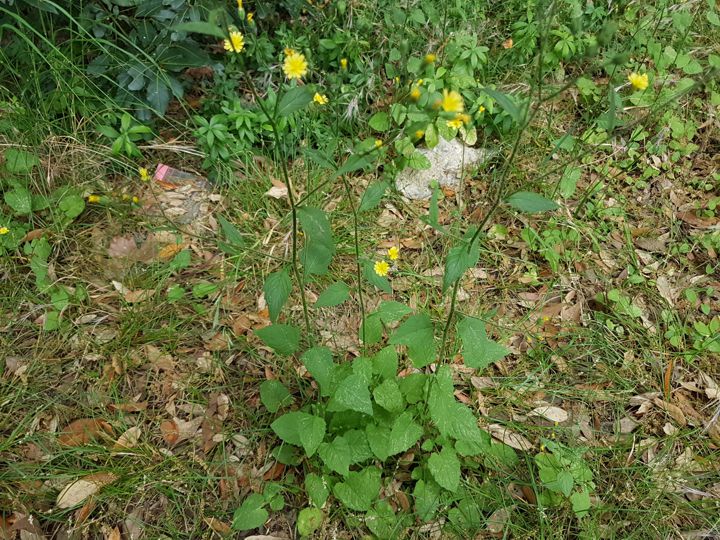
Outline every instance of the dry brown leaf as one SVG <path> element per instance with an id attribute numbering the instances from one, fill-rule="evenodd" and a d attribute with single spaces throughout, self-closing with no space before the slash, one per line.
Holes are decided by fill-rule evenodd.
<path id="1" fill-rule="evenodd" d="M 166 420 L 161 423 L 160 428 L 161 433 L 163 438 L 167 445 L 172 446 L 176 444 L 178 440 L 179 436 L 179 431 L 177 426 L 173 420 Z"/>
<path id="2" fill-rule="evenodd" d="M 229 525 L 213 517 L 209 517 L 204 519 L 205 522 L 213 531 L 222 536 L 226 536 L 231 534 L 232 530 Z"/>
<path id="3" fill-rule="evenodd" d="M 72 422 L 62 430 L 58 438 L 58 443 L 64 446 L 81 446 L 105 434 L 113 435 L 113 431 L 112 426 L 103 420 L 85 418 L 87 419 L 79 419 Z"/>
<path id="4" fill-rule="evenodd" d="M 94 496 L 89 496 L 84 505 L 75 512 L 75 516 L 76 524 L 80 524 L 84 522 L 89 516 L 96 506 L 96 502 Z"/>
<path id="5" fill-rule="evenodd" d="M 105 540 L 122 540 L 121 534 L 119 528 L 116 526 L 105 535 Z"/>
<path id="6" fill-rule="evenodd" d="M 275 179 L 270 179 L 273 185 L 265 194 L 265 195 L 273 198 L 280 199 L 288 197 L 288 191 L 287 187 L 284 183 L 280 181 Z"/>
<path id="7" fill-rule="evenodd" d="M 666 300 L 670 306 L 673 306 L 675 303 L 677 295 L 677 291 L 673 289 L 667 277 L 665 276 L 658 276 L 656 280 L 656 286 L 659 292 L 660 296 Z"/>
<path id="8" fill-rule="evenodd" d="M 178 244 L 170 244 L 165 246 L 159 250 L 158 255 L 158 259 L 161 261 L 166 262 L 172 259 L 181 251 L 185 248 L 185 244 L 182 243 Z"/>
<path id="9" fill-rule="evenodd" d="M 245 536 L 245 540 L 288 540 L 288 538 L 284 536 L 282 537 L 263 535 L 254 535 L 246 537 Z"/>
<path id="10" fill-rule="evenodd" d="M 566 421 L 568 418 L 568 413 L 562 408 L 554 406 L 539 406 L 528 413 L 528 416 L 532 416 L 541 417 L 553 422 L 561 423 Z"/>
<path id="11" fill-rule="evenodd" d="M 487 428 L 491 435 L 495 438 L 513 448 L 523 451 L 528 451 L 533 448 L 533 444 L 523 436 L 513 432 L 504 426 L 497 424 L 490 424 Z"/>
<path id="12" fill-rule="evenodd" d="M 707 229 L 714 228 L 720 224 L 720 218 L 716 217 L 711 217 L 703 218 L 696 216 L 693 211 L 687 211 L 683 212 L 678 212 L 677 217 L 681 220 L 690 225 L 697 228 L 705 228 Z"/>
<path id="13" fill-rule="evenodd" d="M 12 527 L 12 536 L 9 538 L 15 538 L 14 532 L 19 530 L 21 540 L 44 540 L 46 538 L 38 524 L 38 520 L 32 515 L 27 515 L 17 512 L 15 512 L 12 517 L 13 522 Z"/>
<path id="14" fill-rule="evenodd" d="M 162 352 L 159 348 L 149 344 L 145 344 L 144 349 L 148 362 L 156 369 L 166 371 L 173 371 L 175 366 L 174 360 L 170 354 Z"/>
<path id="15" fill-rule="evenodd" d="M 129 514 L 125 519 L 123 523 L 126 535 L 128 540 L 140 540 L 144 534 L 144 524 L 143 519 L 145 511 L 143 507 L 138 507 Z"/>
<path id="16" fill-rule="evenodd" d="M 683 427 L 687 425 L 687 421 L 685 415 L 681 409 L 677 406 L 659 398 L 655 398 L 653 401 L 654 404 L 669 414 L 679 425 Z"/>
<path id="17" fill-rule="evenodd" d="M 118 452 L 133 448 L 138 444 L 142 431 L 139 426 L 133 426 L 124 432 L 117 440 L 112 449 L 113 452 Z"/>
<path id="18" fill-rule="evenodd" d="M 503 507 L 493 512 L 487 521 L 487 530 L 494 536 L 501 536 L 507 525 L 508 520 L 509 520 L 512 507 Z"/>
<path id="19" fill-rule="evenodd" d="M 137 251 L 137 246 L 133 237 L 129 236 L 120 236 L 112 239 L 108 248 L 107 255 L 112 258 L 133 258 Z"/>
<path id="20" fill-rule="evenodd" d="M 102 488 L 117 479 L 117 476 L 111 473 L 95 473 L 70 483 L 59 493 L 56 503 L 57 507 L 62 509 L 66 508 L 70 508 L 81 503 L 91 496 L 98 492 Z"/>
<path id="21" fill-rule="evenodd" d="M 108 404 L 108 408 L 112 411 L 119 411 L 129 413 L 140 412 L 146 410 L 148 406 L 148 402 L 127 402 L 129 403 Z"/>

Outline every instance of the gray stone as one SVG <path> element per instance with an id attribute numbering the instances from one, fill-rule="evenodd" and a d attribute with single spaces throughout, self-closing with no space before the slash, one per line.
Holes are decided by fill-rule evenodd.
<path id="1" fill-rule="evenodd" d="M 434 180 L 438 181 L 439 185 L 455 189 L 459 187 L 462 169 L 466 174 L 469 169 L 478 165 L 489 158 L 493 153 L 486 149 L 478 149 L 466 146 L 457 139 L 446 141 L 441 136 L 439 144 L 432 149 L 421 148 L 417 150 L 427 157 L 431 164 L 431 168 L 424 170 L 417 170 L 406 168 L 397 176 L 396 185 L 401 194 L 409 199 L 428 199 L 431 195 L 430 183 Z"/>

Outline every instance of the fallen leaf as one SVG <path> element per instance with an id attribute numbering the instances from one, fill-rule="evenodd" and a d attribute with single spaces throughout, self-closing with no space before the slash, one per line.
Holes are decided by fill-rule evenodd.
<path id="1" fill-rule="evenodd" d="M 95 473 L 70 483 L 59 493 L 56 503 L 57 507 L 62 509 L 66 508 L 70 508 L 79 504 L 92 495 L 96 493 L 103 487 L 111 483 L 117 479 L 117 476 L 111 473 Z"/>
<path id="2" fill-rule="evenodd" d="M 122 540 L 121 534 L 119 529 L 116 525 L 109 533 L 105 535 L 105 540 Z"/>
<path id="3" fill-rule="evenodd" d="M 32 515 L 25 515 L 18 512 L 15 512 L 12 517 L 13 521 L 10 538 L 14 538 L 14 532 L 19 530 L 21 540 L 45 540 L 45 536 L 42 531 L 37 522 L 38 520 Z"/>
<path id="4" fill-rule="evenodd" d="M 108 408 L 112 411 L 119 411 L 129 413 L 140 412 L 146 410 L 148 406 L 148 402 L 127 402 L 129 403 L 108 404 Z"/>
<path id="5" fill-rule="evenodd" d="M 129 236 L 120 236 L 118 237 L 114 237 L 111 241 L 107 251 L 108 256 L 112 258 L 133 258 L 137 250 L 137 246 L 133 237 Z"/>
<path id="6" fill-rule="evenodd" d="M 666 412 L 679 424 L 683 427 L 687 425 L 687 421 L 685 416 L 681 409 L 677 406 L 659 398 L 655 398 L 653 401 L 654 404 Z"/>
<path id="7" fill-rule="evenodd" d="M 171 244 L 167 245 L 160 249 L 158 253 L 158 259 L 164 262 L 171 260 L 176 255 L 185 248 L 185 244 L 179 243 L 181 244 Z"/>
<path id="8" fill-rule="evenodd" d="M 166 371 L 173 371 L 175 366 L 173 358 L 170 354 L 162 352 L 161 350 L 153 345 L 145 344 L 144 349 L 148 362 L 156 369 Z"/>
<path id="9" fill-rule="evenodd" d="M 528 413 L 528 416 L 533 416 L 542 417 L 550 421 L 560 423 L 565 422 L 568 418 L 568 413 L 562 408 L 554 406 L 541 406 L 534 409 Z"/>
<path id="10" fill-rule="evenodd" d="M 89 516 L 96 506 L 96 502 L 94 496 L 89 496 L 84 505 L 75 512 L 75 516 L 76 524 L 80 524 L 84 522 Z"/>
<path id="11" fill-rule="evenodd" d="M 179 436 L 179 431 L 174 421 L 170 420 L 166 420 L 161 423 L 160 428 L 161 433 L 163 438 L 167 445 L 172 446 L 176 444 L 178 440 Z"/>
<path id="12" fill-rule="evenodd" d="M 705 228 L 707 229 L 714 228 L 720 224 L 720 218 L 716 217 L 711 217 L 703 218 L 696 216 L 693 211 L 687 211 L 683 212 L 678 212 L 677 217 L 681 220 L 690 225 L 697 228 Z"/>
<path id="13" fill-rule="evenodd" d="M 511 38 L 509 38 L 502 42 L 502 47 L 505 49 L 509 49 L 513 48 L 513 39 Z"/>
<path id="14" fill-rule="evenodd" d="M 113 431 L 112 426 L 103 420 L 93 419 L 79 419 L 72 422 L 62 430 L 58 438 L 58 444 L 65 446 L 81 446 L 106 434 L 112 435 Z"/>
<path id="15" fill-rule="evenodd" d="M 142 507 L 138 507 L 129 514 L 125 519 L 123 523 L 127 538 L 127 540 L 140 540 L 144 534 L 144 524 L 143 520 L 144 514 L 144 510 Z"/>
<path id="16" fill-rule="evenodd" d="M 287 187 L 284 183 L 280 181 L 275 179 L 270 179 L 273 185 L 264 195 L 278 199 L 284 198 L 288 196 L 288 191 Z"/>
<path id="17" fill-rule="evenodd" d="M 501 536 L 506 527 L 510 516 L 511 508 L 503 507 L 493 512 L 487 521 L 487 528 L 490 533 L 495 536 Z"/>
<path id="18" fill-rule="evenodd" d="M 229 525 L 213 517 L 209 517 L 204 519 L 205 522 L 213 531 L 222 536 L 226 536 L 231 534 L 232 530 Z"/>
<path id="19" fill-rule="evenodd" d="M 660 294 L 668 303 L 671 307 L 675 304 L 677 291 L 673 289 L 667 277 L 665 276 L 658 276 L 656 280 L 656 286 Z"/>
<path id="20" fill-rule="evenodd" d="M 138 444 L 142 431 L 139 426 L 133 426 L 124 432 L 117 440 L 112 449 L 113 452 L 117 452 L 133 448 Z"/>
<path id="21" fill-rule="evenodd" d="M 288 540 L 288 538 L 284 536 L 284 537 L 271 536 L 265 535 L 253 535 L 251 536 L 245 537 L 245 540 Z"/>
<path id="22" fill-rule="evenodd" d="M 490 424 L 487 429 L 493 437 L 513 448 L 523 451 L 528 451 L 533 448 L 533 444 L 523 436 L 513 432 L 507 428 L 498 424 Z"/>

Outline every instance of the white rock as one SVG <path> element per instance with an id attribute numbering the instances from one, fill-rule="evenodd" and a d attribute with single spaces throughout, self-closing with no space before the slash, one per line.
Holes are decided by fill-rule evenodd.
<path id="1" fill-rule="evenodd" d="M 409 199 L 428 199 L 431 195 L 430 183 L 436 179 L 440 185 L 454 189 L 459 187 L 462 169 L 467 173 L 469 168 L 483 162 L 491 155 L 491 151 L 484 149 L 478 149 L 466 146 L 457 139 L 446 141 L 441 136 L 439 144 L 432 149 L 421 148 L 417 150 L 427 157 L 431 164 L 431 168 L 424 170 L 416 170 L 407 168 L 400 173 L 396 180 L 396 185 L 401 194 Z"/>

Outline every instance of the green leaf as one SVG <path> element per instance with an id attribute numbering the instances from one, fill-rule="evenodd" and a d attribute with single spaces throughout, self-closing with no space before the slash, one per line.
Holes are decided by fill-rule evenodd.
<path id="1" fill-rule="evenodd" d="M 372 452 L 376 457 L 382 461 L 384 461 L 392 454 L 391 449 L 391 430 L 388 428 L 382 427 L 375 424 L 368 424 L 365 429 L 369 445 Z"/>
<path id="2" fill-rule="evenodd" d="M 363 169 L 375 161 L 375 155 L 372 153 L 359 153 L 350 155 L 343 165 L 336 171 L 335 176 L 338 177 L 351 172 L 361 169 Z"/>
<path id="3" fill-rule="evenodd" d="M 13 148 L 9 148 L 4 152 L 5 162 L 5 167 L 10 173 L 19 174 L 21 175 L 30 173 L 34 167 L 39 166 L 40 162 L 36 155 L 24 150 Z"/>
<path id="4" fill-rule="evenodd" d="M 357 429 L 346 431 L 343 435 L 349 444 L 351 451 L 351 464 L 361 463 L 370 459 L 374 455 L 369 445 L 366 433 L 364 431 Z"/>
<path id="5" fill-rule="evenodd" d="M 442 487 L 452 492 L 456 492 L 458 488 L 460 479 L 460 462 L 454 450 L 450 446 L 446 446 L 438 453 L 433 453 L 428 460 L 428 467 L 435 481 Z"/>
<path id="6" fill-rule="evenodd" d="M 319 295 L 315 305 L 316 308 L 325 307 L 331 307 L 339 305 L 348 300 L 350 288 L 346 283 L 340 281 L 332 284 Z"/>
<path id="7" fill-rule="evenodd" d="M 367 316 L 366 317 L 359 330 L 359 338 L 367 345 L 378 344 L 382 337 L 383 331 L 382 323 L 378 314 L 374 313 Z"/>
<path id="8" fill-rule="evenodd" d="M 271 425 L 272 430 L 285 442 L 297 446 L 302 446 L 310 458 L 313 455 L 321 443 L 324 437 L 326 428 L 325 422 L 322 418 L 299 411 L 294 411 L 283 415 L 275 420 Z"/>
<path id="9" fill-rule="evenodd" d="M 280 312 L 290 295 L 292 288 L 292 283 L 287 271 L 285 269 L 271 273 L 266 279 L 264 285 L 264 290 L 265 298 L 267 303 L 271 321 L 276 322 Z"/>
<path id="10" fill-rule="evenodd" d="M 398 369 L 398 359 L 397 352 L 394 347 L 389 346 L 380 350 L 372 359 L 372 364 L 373 374 L 379 375 L 383 379 L 395 379 Z"/>
<path id="11" fill-rule="evenodd" d="M 386 410 L 392 413 L 402 411 L 405 406 L 405 402 L 398 386 L 394 379 L 389 378 L 374 389 L 373 396 L 377 404 Z"/>
<path id="12" fill-rule="evenodd" d="M 155 74 L 148 84 L 146 92 L 146 99 L 155 112 L 162 116 L 166 112 L 170 99 L 170 94 L 168 86 L 159 74 Z"/>
<path id="13" fill-rule="evenodd" d="M 293 402 L 293 398 L 287 388 L 281 383 L 275 380 L 267 380 L 260 384 L 260 397 L 262 402 L 269 411 L 273 413 L 277 412 L 281 407 L 289 405 Z"/>
<path id="14" fill-rule="evenodd" d="M 346 477 L 349 472 L 349 467 L 352 461 L 352 454 L 351 449 L 346 439 L 342 436 L 338 436 L 330 443 L 323 443 L 319 446 L 318 453 L 324 464 L 330 469 Z"/>
<path id="15" fill-rule="evenodd" d="M 217 219 L 221 226 L 222 231 L 225 238 L 229 243 L 229 245 L 220 245 L 220 248 L 227 252 L 226 247 L 232 250 L 230 254 L 237 250 L 232 248 L 238 248 L 244 246 L 244 240 L 239 230 L 234 225 L 221 215 L 217 215 Z"/>
<path id="16" fill-rule="evenodd" d="M 307 106 L 313 100 L 313 91 L 307 86 L 299 86 L 290 89 L 285 93 L 281 99 L 277 109 L 277 113 L 278 117 L 285 117 Z"/>
<path id="17" fill-rule="evenodd" d="M 322 477 L 314 473 L 310 473 L 305 475 L 305 490 L 310 500 L 316 507 L 321 508 L 325 505 L 330 492 L 328 482 Z"/>
<path id="18" fill-rule="evenodd" d="M 506 356 L 510 351 L 503 346 L 489 339 L 487 335 L 484 322 L 478 319 L 470 317 L 464 317 L 457 325 L 457 330 L 463 345 L 463 356 L 465 364 L 470 368 L 479 369 L 483 369 L 492 363 L 500 360 Z"/>
<path id="19" fill-rule="evenodd" d="M 428 157 L 427 157 L 418 150 L 416 150 L 407 158 L 407 165 L 411 168 L 415 170 L 425 170 L 430 169 L 432 165 Z"/>
<path id="20" fill-rule="evenodd" d="M 405 304 L 395 301 L 382 301 L 376 312 L 384 324 L 388 324 L 400 320 L 407 315 L 412 312 L 411 308 Z"/>
<path id="21" fill-rule="evenodd" d="M 375 467 L 368 467 L 359 472 L 350 472 L 346 480 L 334 486 L 333 492 L 339 501 L 352 510 L 361 511 L 365 511 L 369 510 L 373 502 L 377 500 L 381 486 L 381 471 Z"/>
<path id="22" fill-rule="evenodd" d="M 16 214 L 21 215 L 26 215 L 32 213 L 32 197 L 29 191 L 23 187 L 17 187 L 12 190 L 5 192 L 4 197 L 5 202 L 13 209 Z"/>
<path id="23" fill-rule="evenodd" d="M 288 356 L 293 354 L 299 348 L 300 338 L 300 330 L 292 325 L 282 324 L 274 324 L 255 331 L 255 333 L 266 345 L 274 350 L 277 354 Z"/>
<path id="24" fill-rule="evenodd" d="M 367 383 L 361 375 L 354 374 L 345 378 L 337 387 L 328 404 L 328 411 L 337 411 L 352 410 L 370 415 L 373 414 L 371 399 Z"/>
<path id="25" fill-rule="evenodd" d="M 578 518 L 584 517 L 589 511 L 591 507 L 591 502 L 589 493 L 586 491 L 582 491 L 580 492 L 574 492 L 570 497 L 570 501 L 572 505 L 572 508 Z"/>
<path id="26" fill-rule="evenodd" d="M 536 193 L 530 192 L 517 192 L 509 197 L 506 202 L 518 211 L 528 213 L 536 213 L 555 210 L 560 207 L 558 204 Z"/>
<path id="27" fill-rule="evenodd" d="M 390 122 L 389 115 L 385 112 L 380 111 L 374 114 L 370 119 L 368 123 L 370 127 L 374 130 L 379 132 L 383 132 L 387 131 L 390 127 Z"/>
<path id="28" fill-rule="evenodd" d="M 484 88 L 483 91 L 487 93 L 491 97 L 506 111 L 508 112 L 515 122 L 520 123 L 523 121 L 521 110 L 509 96 L 495 90 L 488 88 Z"/>
<path id="29" fill-rule="evenodd" d="M 297 529 L 299 534 L 303 537 L 312 535 L 322 524 L 324 516 L 321 510 L 317 508 L 305 508 L 299 512 L 297 520 Z"/>
<path id="30" fill-rule="evenodd" d="M 224 39 L 228 38 L 227 33 L 217 26 L 208 22 L 198 21 L 191 21 L 177 24 L 171 27 L 171 30 L 178 32 L 196 33 L 216 37 L 220 39 Z"/>
<path id="31" fill-rule="evenodd" d="M 325 274 L 335 252 L 335 247 L 330 224 L 326 214 L 323 210 L 311 207 L 303 207 L 298 209 L 298 217 L 306 239 L 305 247 L 301 256 L 306 271 L 311 274 Z"/>
<path id="32" fill-rule="evenodd" d="M 448 366 L 440 366 L 431 384 L 428 402 L 428 407 L 431 419 L 443 436 L 450 437 L 459 440 L 474 442 L 481 444 L 489 444 L 489 435 L 477 427 L 477 419 L 470 409 L 454 399 L 452 377 Z"/>
<path id="33" fill-rule="evenodd" d="M 424 135 L 425 142 L 428 149 L 432 149 L 438 145 L 439 141 L 438 131 L 434 124 L 430 123 L 426 127 Z"/>
<path id="34" fill-rule="evenodd" d="M 59 209 L 65 214 L 68 219 L 73 219 L 79 216 L 85 210 L 85 201 L 79 194 L 71 194 L 63 197 L 58 204 Z"/>
<path id="35" fill-rule="evenodd" d="M 268 512 L 264 509 L 265 499 L 262 495 L 254 493 L 247 497 L 240 507 L 235 512 L 233 517 L 232 528 L 241 531 L 254 529 L 263 525 L 269 516 Z"/>
<path id="36" fill-rule="evenodd" d="M 415 502 L 415 513 L 422 521 L 430 521 L 434 516 L 440 503 L 440 487 L 434 482 L 430 481 L 418 480 L 413 491 L 413 495 Z"/>
<path id="37" fill-rule="evenodd" d="M 390 339 L 389 343 L 393 345 L 406 345 L 408 349 L 408 355 L 416 368 L 421 368 L 433 362 L 436 355 L 433 331 L 433 326 L 430 317 L 425 314 L 418 314 L 410 317 L 400 326 L 396 330 Z"/>
<path id="38" fill-rule="evenodd" d="M 362 197 L 358 210 L 358 212 L 364 212 L 373 209 L 378 205 L 385 193 L 389 185 L 387 181 L 380 181 L 369 184 Z"/>
<path id="39" fill-rule="evenodd" d="M 333 383 L 334 379 L 335 365 L 332 359 L 332 353 L 329 349 L 322 347 L 314 347 L 305 352 L 301 359 L 305 367 L 319 385 L 322 397 L 329 397 L 334 389 Z"/>
<path id="40" fill-rule="evenodd" d="M 385 500 L 380 500 L 375 504 L 374 508 L 367 512 L 365 519 L 365 523 L 369 530 L 377 537 L 381 539 L 390 539 L 398 537 L 398 531 L 402 529 L 398 525 L 398 519 L 389 503 Z"/>
<path id="41" fill-rule="evenodd" d="M 581 176 L 581 170 L 579 167 L 569 166 L 565 170 L 559 184 L 559 191 L 562 197 L 567 199 L 573 196 L 576 190 L 577 184 Z"/>
<path id="42" fill-rule="evenodd" d="M 445 292 L 449 286 L 455 283 L 467 270 L 476 266 L 479 260 L 480 251 L 479 244 L 476 240 L 471 247 L 466 241 L 450 249 L 446 260 L 445 271 L 443 278 L 443 292 Z"/>
<path id="43" fill-rule="evenodd" d="M 194 285 L 192 289 L 192 294 L 194 298 L 199 299 L 204 298 L 212 294 L 217 291 L 218 287 L 216 284 L 209 283 L 205 283 L 201 282 Z"/>
<path id="44" fill-rule="evenodd" d="M 413 420 L 412 412 L 406 411 L 397 417 L 393 423 L 390 435 L 390 455 L 394 455 L 406 451 L 417 443 L 424 432 L 421 426 Z"/>

